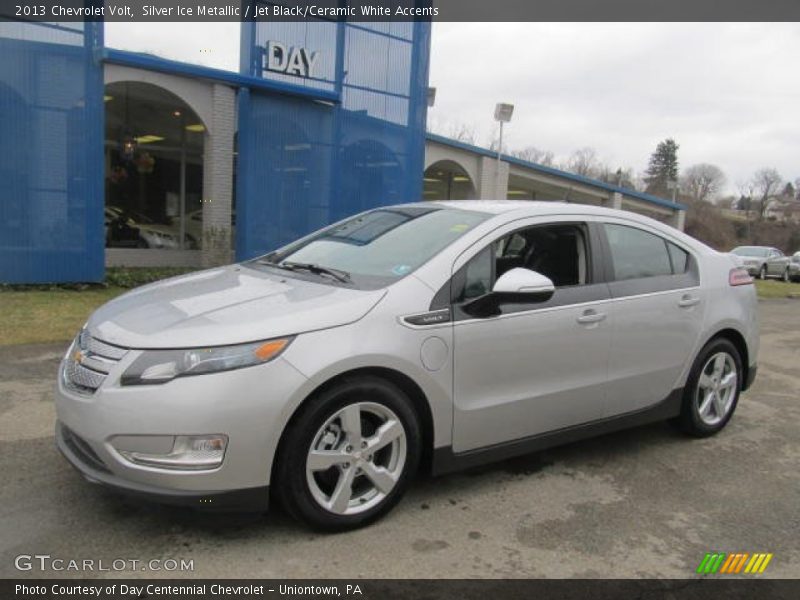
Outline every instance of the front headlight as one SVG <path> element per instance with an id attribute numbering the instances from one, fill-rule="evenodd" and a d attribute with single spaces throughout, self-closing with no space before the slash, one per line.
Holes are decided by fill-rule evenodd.
<path id="1" fill-rule="evenodd" d="M 204 374 L 230 370 L 267 363 L 280 355 L 294 338 L 283 338 L 232 346 L 170 350 L 145 350 L 128 368 L 122 376 L 120 381 L 122 385 L 161 384 L 178 377 Z"/>

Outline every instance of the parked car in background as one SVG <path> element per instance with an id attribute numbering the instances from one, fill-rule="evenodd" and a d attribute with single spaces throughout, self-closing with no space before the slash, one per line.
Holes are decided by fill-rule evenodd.
<path id="1" fill-rule="evenodd" d="M 800 282 L 800 251 L 796 252 L 790 257 L 788 266 L 789 272 L 789 276 L 790 280 L 796 282 Z"/>
<path id="2" fill-rule="evenodd" d="M 133 225 L 127 218 L 123 217 L 121 209 L 111 206 L 106 206 L 104 210 L 104 220 L 105 242 L 106 247 L 121 248 L 143 248 L 147 247 L 145 242 L 140 235 L 139 229 Z"/>
<path id="3" fill-rule="evenodd" d="M 758 276 L 761 280 L 771 277 L 779 278 L 789 282 L 791 270 L 789 265 L 790 261 L 779 249 L 773 247 L 759 246 L 739 246 L 731 251 L 732 254 L 739 256 L 742 260 L 742 266 L 747 269 L 750 274 L 754 276 Z"/>
<path id="4" fill-rule="evenodd" d="M 399 501 L 420 467 L 441 474 L 640 424 L 669 419 L 690 436 L 705 437 L 723 430 L 756 375 L 759 339 L 757 299 L 751 276 L 728 254 L 720 253 L 672 227 L 634 213 L 578 204 L 518 201 L 420 202 L 375 209 L 347 219 L 255 259 L 158 282 L 126 293 L 95 311 L 72 344 L 60 366 L 56 396 L 58 449 L 89 481 L 163 502 L 215 509 L 265 510 L 271 494 L 293 515 L 320 529 L 341 530 L 365 525 L 386 513 Z M 705 472 L 702 457 L 712 446 L 697 446 L 697 476 Z"/>
<path id="5" fill-rule="evenodd" d="M 157 223 L 149 217 L 139 212 L 128 210 L 115 206 L 105 206 L 107 245 L 114 246 L 162 249 L 178 249 L 180 236 L 173 226 Z M 186 235 L 185 249 L 194 249 L 198 246 Z M 137 232 L 134 237 L 133 231 Z"/>

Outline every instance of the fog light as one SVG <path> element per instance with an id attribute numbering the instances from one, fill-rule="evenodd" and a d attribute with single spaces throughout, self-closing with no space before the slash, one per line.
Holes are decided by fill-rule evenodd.
<path id="1" fill-rule="evenodd" d="M 154 454 L 137 451 L 119 450 L 119 452 L 126 460 L 139 465 L 178 470 L 205 470 L 219 467 L 222 463 L 227 443 L 227 435 L 204 435 L 202 436 L 176 436 L 171 453 L 165 454 Z"/>

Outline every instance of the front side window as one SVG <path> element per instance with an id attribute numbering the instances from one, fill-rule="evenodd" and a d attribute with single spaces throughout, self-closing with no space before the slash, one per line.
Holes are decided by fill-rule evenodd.
<path id="1" fill-rule="evenodd" d="M 513 268 L 524 268 L 539 272 L 552 280 L 556 288 L 570 287 L 587 283 L 588 261 L 587 246 L 583 228 L 573 223 L 530 227 L 507 235 L 495 241 L 468 262 L 455 279 L 454 299 L 456 303 L 465 302 L 490 292 L 497 278 Z"/>
<path id="2" fill-rule="evenodd" d="M 374 288 L 387 285 L 411 273 L 460 237 L 491 216 L 489 214 L 458 209 L 421 207 L 394 207 L 371 211 L 324 230 L 306 240 L 294 243 L 283 249 L 251 262 L 250 264 L 266 264 L 297 263 L 313 265 L 346 273 L 350 281 L 358 287 Z"/>
<path id="3" fill-rule="evenodd" d="M 654 234 L 633 227 L 613 224 L 606 224 L 605 229 L 610 248 L 614 271 L 614 279 L 618 281 L 632 279 L 669 275 L 673 274 L 672 263 L 667 241 Z"/>

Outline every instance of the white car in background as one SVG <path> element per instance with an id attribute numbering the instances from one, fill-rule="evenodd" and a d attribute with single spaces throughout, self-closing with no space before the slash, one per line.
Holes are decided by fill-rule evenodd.
<path id="1" fill-rule="evenodd" d="M 791 271 L 789 264 L 790 260 L 778 248 L 763 246 L 740 246 L 733 249 L 730 253 L 741 258 L 741 265 L 747 269 L 751 275 L 756 276 L 763 280 L 769 277 L 780 278 L 787 282 L 790 281 Z"/>
<path id="2" fill-rule="evenodd" d="M 137 247 L 156 249 L 178 249 L 180 237 L 174 226 L 156 223 L 153 219 L 139 212 L 126 210 L 116 206 L 105 206 L 106 218 L 106 234 L 108 235 L 110 225 L 114 220 L 121 221 L 129 228 L 138 229 L 139 237 Z M 186 249 L 192 249 L 192 245 L 187 235 Z"/>

